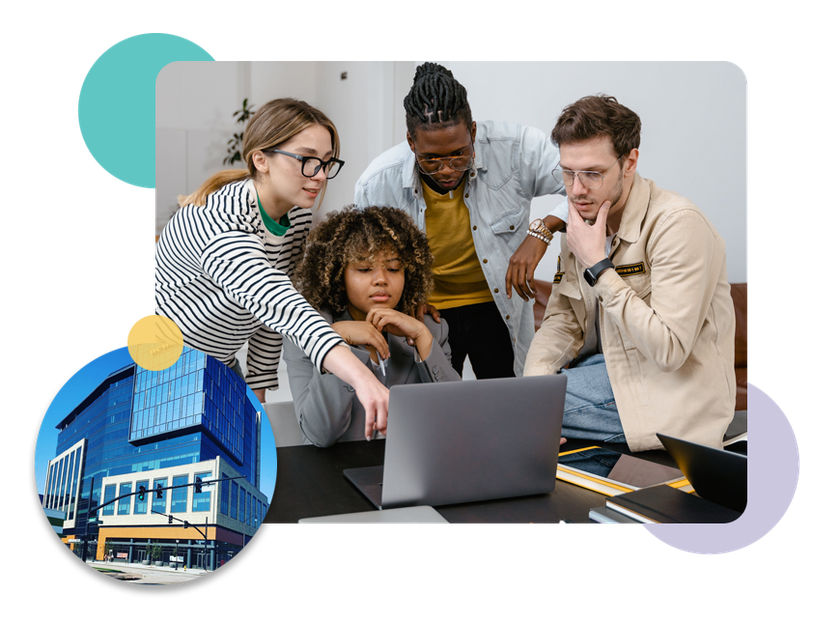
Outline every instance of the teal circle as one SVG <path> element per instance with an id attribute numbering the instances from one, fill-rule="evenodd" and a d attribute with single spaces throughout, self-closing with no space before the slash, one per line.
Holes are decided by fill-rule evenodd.
<path id="1" fill-rule="evenodd" d="M 83 83 L 79 99 L 79 122 L 84 141 L 92 155 L 103 168 L 120 180 L 143 188 L 155 188 L 155 87 L 158 74 L 163 67 L 174 61 L 214 61 L 212 57 L 199 46 L 183 38 L 168 34 L 150 33 L 128 38 L 109 48 L 92 66 Z"/>

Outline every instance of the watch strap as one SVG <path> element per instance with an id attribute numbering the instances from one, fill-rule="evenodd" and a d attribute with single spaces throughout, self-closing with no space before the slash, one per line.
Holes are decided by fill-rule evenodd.
<path id="1" fill-rule="evenodd" d="M 605 259 L 588 268 L 584 272 L 584 278 L 590 286 L 594 286 L 602 273 L 609 268 L 614 268 L 615 266 L 609 258 L 605 258 Z"/>
<path id="2" fill-rule="evenodd" d="M 544 222 L 541 218 L 538 218 L 529 224 L 529 231 L 534 232 L 541 235 L 550 241 L 553 240 L 553 234 L 550 229 L 546 226 Z"/>

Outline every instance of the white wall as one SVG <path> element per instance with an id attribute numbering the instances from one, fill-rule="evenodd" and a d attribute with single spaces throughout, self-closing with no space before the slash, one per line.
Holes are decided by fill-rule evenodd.
<path id="1" fill-rule="evenodd" d="M 746 81 L 738 66 L 726 63 L 629 62 L 623 63 L 544 62 L 443 62 L 467 89 L 474 118 L 506 120 L 534 126 L 549 134 L 563 106 L 587 94 L 609 93 L 638 113 L 643 121 L 639 172 L 660 186 L 681 193 L 696 203 L 710 218 L 726 241 L 730 282 L 746 281 Z M 272 98 L 289 96 L 303 99 L 324 111 L 339 129 L 344 170 L 330 184 L 316 222 L 326 213 L 352 202 L 354 183 L 371 159 L 405 137 L 403 98 L 410 87 L 416 62 L 333 62 L 236 62 L 174 63 L 164 68 L 158 79 L 157 106 L 157 169 L 156 198 L 158 232 L 176 207 L 176 195 L 189 193 L 213 172 L 223 168 L 227 140 L 237 129 L 232 116 L 246 96 L 256 108 Z M 551 280 L 560 243 L 556 240 L 538 268 L 537 278 Z M 537 198 L 532 205 L 532 216 L 544 216 L 556 203 L 555 198 Z"/>
<path id="2" fill-rule="evenodd" d="M 442 62 L 466 88 L 474 119 L 500 119 L 537 127 L 549 134 L 565 105 L 585 96 L 600 93 L 612 95 L 639 115 L 642 121 L 639 174 L 655 181 L 658 186 L 680 193 L 693 201 L 711 220 L 726 242 L 729 279 L 732 283 L 746 281 L 746 80 L 740 68 L 728 63 L 628 62 L 624 63 L 570 62 Z M 559 251 L 559 237 L 546 254 L 537 273 L 538 278 L 551 280 Z M 532 217 L 545 215 L 556 203 L 552 198 L 538 198 L 532 204 Z"/>
<path id="3" fill-rule="evenodd" d="M 326 213 L 352 203 L 355 182 L 371 159 L 403 138 L 405 133 L 402 99 L 410 85 L 414 64 L 389 62 L 179 62 L 166 66 L 158 77 L 156 103 L 156 235 L 177 209 L 177 196 L 190 193 L 214 172 L 226 168 L 222 161 L 226 155 L 227 141 L 245 126 L 236 124 L 233 115 L 246 96 L 256 111 L 262 104 L 279 97 L 292 97 L 304 100 L 323 111 L 338 128 L 341 144 L 340 158 L 347 162 L 340 175 L 329 183 L 322 207 L 315 215 L 316 223 Z M 401 69 L 400 93 L 396 92 L 397 68 Z"/>

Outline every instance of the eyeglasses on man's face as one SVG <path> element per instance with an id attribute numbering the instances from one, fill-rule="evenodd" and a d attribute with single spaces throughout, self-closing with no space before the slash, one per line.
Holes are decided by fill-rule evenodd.
<path id="1" fill-rule="evenodd" d="M 433 174 L 439 171 L 446 165 L 451 169 L 455 171 L 466 171 L 472 166 L 473 160 L 473 154 L 471 148 L 467 154 L 435 158 L 416 158 L 419 167 L 423 173 L 429 174 Z"/>
<path id="2" fill-rule="evenodd" d="M 341 159 L 333 158 L 325 161 L 313 156 L 304 156 L 277 149 L 270 149 L 265 151 L 277 153 L 294 158 L 301 162 L 301 172 L 304 177 L 311 178 L 317 175 L 323 168 L 327 179 L 333 179 L 339 172 L 345 163 Z"/>
<path id="3" fill-rule="evenodd" d="M 551 173 L 555 180 L 562 183 L 568 188 L 572 188 L 574 183 L 576 175 L 582 186 L 590 190 L 598 190 L 603 186 L 605 175 L 621 160 L 621 156 L 608 169 L 603 172 L 591 171 L 576 171 L 563 168 L 558 164 Z"/>

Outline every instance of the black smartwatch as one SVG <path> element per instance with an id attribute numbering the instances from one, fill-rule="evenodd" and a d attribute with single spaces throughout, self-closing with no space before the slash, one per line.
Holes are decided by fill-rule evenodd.
<path id="1" fill-rule="evenodd" d="M 614 268 L 615 266 L 610 259 L 606 258 L 605 259 L 584 270 L 583 274 L 585 279 L 589 285 L 594 287 L 600 275 L 609 268 Z"/>

